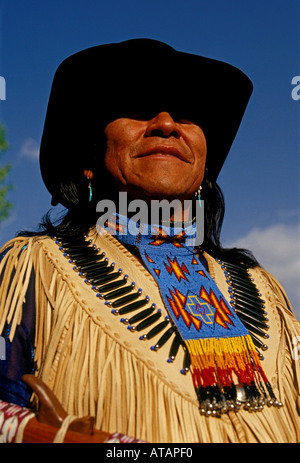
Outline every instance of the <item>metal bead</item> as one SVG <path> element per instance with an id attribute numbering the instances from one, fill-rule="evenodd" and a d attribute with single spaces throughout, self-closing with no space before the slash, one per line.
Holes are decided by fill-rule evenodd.
<path id="1" fill-rule="evenodd" d="M 250 402 L 246 402 L 244 406 L 244 409 L 249 410 L 251 406 L 251 403 Z"/>
<path id="2" fill-rule="evenodd" d="M 234 405 L 234 409 L 235 411 L 239 411 L 241 407 L 242 404 L 240 403 L 242 402 L 236 401 Z"/>

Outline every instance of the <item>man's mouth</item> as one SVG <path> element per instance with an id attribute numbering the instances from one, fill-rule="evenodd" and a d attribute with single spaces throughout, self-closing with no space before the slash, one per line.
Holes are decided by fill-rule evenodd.
<path id="1" fill-rule="evenodd" d="M 182 151 L 177 148 L 173 146 L 160 145 L 156 145 L 154 146 L 149 148 L 141 152 L 137 157 L 155 156 L 160 157 L 165 157 L 170 156 L 175 157 L 183 161 L 187 162 L 186 156 L 182 153 Z"/>

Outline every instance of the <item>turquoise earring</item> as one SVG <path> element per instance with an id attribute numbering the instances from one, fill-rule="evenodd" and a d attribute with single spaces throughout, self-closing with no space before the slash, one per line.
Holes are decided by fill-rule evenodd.
<path id="1" fill-rule="evenodd" d="M 198 199 L 199 207 L 201 207 L 201 194 L 202 186 L 200 185 L 198 189 L 195 193 L 195 197 Z"/>
<path id="2" fill-rule="evenodd" d="M 91 202 L 92 198 L 92 187 L 91 182 L 88 176 L 89 184 L 88 183 L 89 194 L 89 202 Z"/>

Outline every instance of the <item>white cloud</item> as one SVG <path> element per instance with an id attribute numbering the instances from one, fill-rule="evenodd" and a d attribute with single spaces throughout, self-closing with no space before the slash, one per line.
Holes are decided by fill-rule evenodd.
<path id="1" fill-rule="evenodd" d="M 36 160 L 38 160 L 39 156 L 39 146 L 37 142 L 32 138 L 29 138 L 25 139 L 21 147 L 20 151 L 20 155 L 29 159 Z"/>
<path id="2" fill-rule="evenodd" d="M 249 231 L 246 236 L 242 237 L 231 243 L 227 243 L 226 246 L 231 247 L 233 246 L 246 248 L 252 251 L 255 256 L 262 266 L 277 278 L 284 288 L 290 300 L 297 317 L 300 321 L 300 225 L 291 225 L 279 224 L 264 228 L 255 228 Z"/>

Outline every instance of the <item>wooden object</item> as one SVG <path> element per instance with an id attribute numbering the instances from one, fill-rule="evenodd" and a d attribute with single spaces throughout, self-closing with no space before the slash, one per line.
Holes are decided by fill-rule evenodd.
<path id="1" fill-rule="evenodd" d="M 39 409 L 35 417 L 28 422 L 24 431 L 23 438 L 23 443 L 48 443 L 53 441 L 67 414 L 53 393 L 42 380 L 32 375 L 24 375 L 22 379 L 33 391 L 37 396 L 39 403 Z M 64 440 L 65 443 L 104 443 L 111 434 L 93 429 L 94 423 L 94 418 L 88 416 L 81 418 L 76 418 L 70 425 Z"/>

